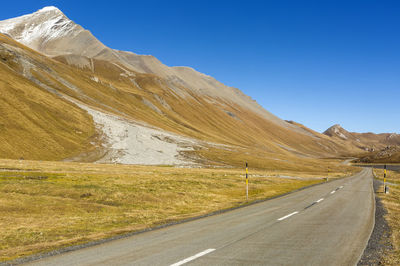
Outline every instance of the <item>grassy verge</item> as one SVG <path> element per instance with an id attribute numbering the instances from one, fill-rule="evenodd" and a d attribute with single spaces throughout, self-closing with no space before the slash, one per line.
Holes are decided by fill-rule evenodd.
<path id="1" fill-rule="evenodd" d="M 384 265 L 400 265 L 400 173 L 393 171 L 388 171 L 387 176 L 387 181 L 397 185 L 389 185 L 390 193 L 386 194 L 381 193 L 377 194 L 381 198 L 384 205 L 388 213 L 385 218 L 391 228 L 391 239 L 394 250 L 389 252 L 386 255 L 383 262 Z M 381 180 L 383 179 L 383 170 L 379 169 L 374 170 L 376 176 Z"/>
<path id="2" fill-rule="evenodd" d="M 245 204 L 244 181 L 243 169 L 190 169 L 167 167 L 85 164 L 71 163 L 0 160 L 0 255 L 0 262 L 39 252 L 49 251 L 58 248 L 113 236 L 195 216 L 218 210 Z M 322 181 L 321 175 L 301 173 L 302 179 L 291 179 L 287 177 L 294 176 L 299 177 L 299 173 L 255 171 L 250 170 L 249 197 L 251 201 L 271 197 Z M 329 172 L 329 176 L 342 176 L 345 174 Z M 286 178 L 277 177 L 278 173 Z"/>

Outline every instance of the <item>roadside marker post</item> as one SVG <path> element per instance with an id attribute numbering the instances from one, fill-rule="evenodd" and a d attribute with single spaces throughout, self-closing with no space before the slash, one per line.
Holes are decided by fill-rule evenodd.
<path id="1" fill-rule="evenodd" d="M 386 195 L 386 173 L 387 169 L 386 171 L 387 168 L 385 163 L 384 168 L 384 173 L 383 186 L 384 192 Z"/>
<path id="2" fill-rule="evenodd" d="M 246 161 L 246 201 L 248 201 L 248 164 Z"/>

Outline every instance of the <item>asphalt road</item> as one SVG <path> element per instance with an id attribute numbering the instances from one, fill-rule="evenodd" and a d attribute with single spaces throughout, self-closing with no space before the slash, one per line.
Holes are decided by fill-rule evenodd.
<path id="1" fill-rule="evenodd" d="M 364 169 L 353 177 L 322 184 L 275 199 L 225 213 L 149 232 L 91 247 L 31 262 L 34 265 L 171 265 L 178 266 L 186 263 L 192 265 L 355 265 L 361 256 L 374 226 L 374 199 L 371 169 Z"/>
<path id="2" fill-rule="evenodd" d="M 387 170 L 397 171 L 400 172 L 400 165 L 398 164 L 387 164 L 386 167 L 387 165 Z M 370 167 L 380 169 L 384 169 L 384 164 L 366 164 L 364 165 L 359 165 L 362 167 Z"/>

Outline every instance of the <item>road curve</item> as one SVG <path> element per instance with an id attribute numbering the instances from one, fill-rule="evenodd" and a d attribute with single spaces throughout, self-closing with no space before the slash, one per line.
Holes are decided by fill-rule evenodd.
<path id="1" fill-rule="evenodd" d="M 363 169 L 360 173 L 350 178 L 342 179 L 316 186 L 275 199 L 225 213 L 149 232 L 87 248 L 31 262 L 31 265 L 179 265 L 322 265 L 355 265 L 361 256 L 373 229 L 375 204 L 372 183 L 373 177 L 370 169 Z"/>

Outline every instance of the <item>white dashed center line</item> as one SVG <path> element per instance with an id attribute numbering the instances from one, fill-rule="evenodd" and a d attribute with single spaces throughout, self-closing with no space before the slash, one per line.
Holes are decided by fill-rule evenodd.
<path id="1" fill-rule="evenodd" d="M 330 194 L 333 194 L 337 191 L 333 190 L 335 191 L 331 191 Z"/>
<path id="2" fill-rule="evenodd" d="M 324 200 L 324 198 L 322 198 L 316 201 L 318 203 Z"/>
<path id="3" fill-rule="evenodd" d="M 192 256 L 178 262 L 170 265 L 171 266 L 179 266 L 196 259 L 209 253 L 215 251 L 215 249 L 208 249 L 206 250 L 205 250 Z"/>
<path id="4" fill-rule="evenodd" d="M 280 221 L 285 220 L 283 219 L 289 218 L 289 217 L 298 213 L 298 211 L 296 211 L 294 212 L 289 214 L 285 216 L 278 219 L 276 220 Z"/>

